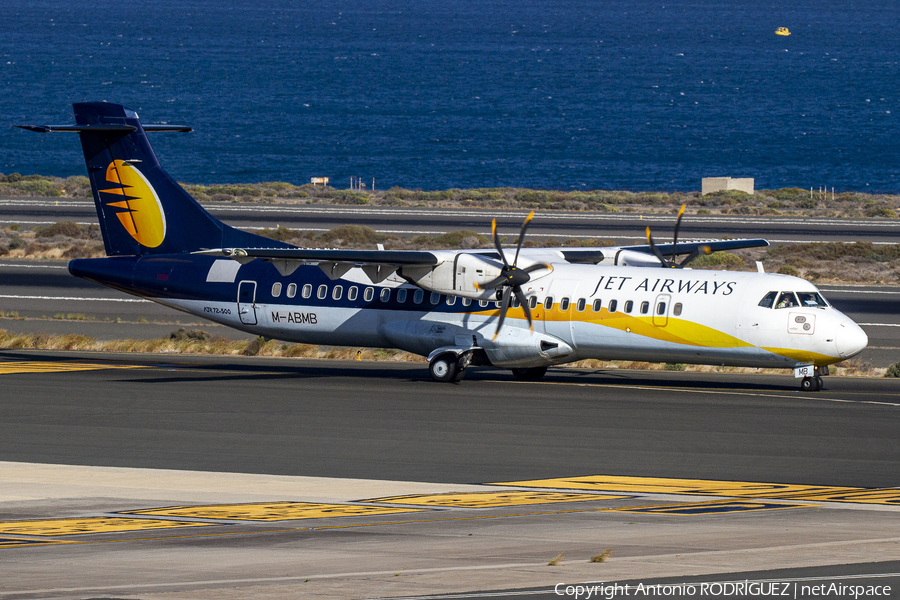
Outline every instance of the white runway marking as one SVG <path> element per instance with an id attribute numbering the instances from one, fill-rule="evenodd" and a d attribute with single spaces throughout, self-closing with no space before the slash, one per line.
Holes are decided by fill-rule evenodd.
<path id="1" fill-rule="evenodd" d="M 50 269 L 68 269 L 68 267 L 63 265 L 53 265 L 31 264 L 14 264 L 0 263 L 0 268 L 27 268 Z"/>
<path id="2" fill-rule="evenodd" d="M 51 224 L 58 222 L 57 220 L 42 221 L 24 220 L 0 220 L 0 223 L 19 224 L 36 224 L 40 225 Z M 76 222 L 76 224 L 85 226 L 98 223 L 94 222 Z"/>
<path id="3" fill-rule="evenodd" d="M 895 295 L 900 294 L 900 289 L 894 290 L 862 290 L 848 289 L 826 288 L 820 288 L 820 290 L 828 293 L 835 292 L 844 293 L 867 294 L 882 294 Z"/>
<path id="4" fill-rule="evenodd" d="M 143 299 L 119 298 L 80 297 L 52 296 L 13 295 L 0 295 L 0 298 L 13 299 L 55 300 L 80 301 L 120 302 L 135 303 L 150 303 L 151 301 Z"/>

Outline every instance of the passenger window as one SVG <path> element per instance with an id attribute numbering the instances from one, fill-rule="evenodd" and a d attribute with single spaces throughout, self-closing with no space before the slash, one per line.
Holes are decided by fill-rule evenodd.
<path id="1" fill-rule="evenodd" d="M 303 287 L 301 292 L 302 298 L 307 299 L 311 297 L 312 291 L 312 285 L 310 284 L 305 284 Z"/>
<path id="2" fill-rule="evenodd" d="M 413 295 L 413 302 L 416 304 L 421 304 L 424 298 L 424 291 L 421 289 L 416 289 Z"/>
<path id="3" fill-rule="evenodd" d="M 512 308 L 518 308 L 520 307 L 520 303 L 517 296 L 514 293 L 511 297 L 511 299 L 510 303 Z"/>
<path id="4" fill-rule="evenodd" d="M 560 310 L 563 311 L 567 311 L 569 307 L 569 299 L 565 297 L 561 299 L 560 304 Z"/>
<path id="5" fill-rule="evenodd" d="M 782 292 L 778 299 L 776 306 L 776 309 L 789 308 L 798 307 L 798 302 L 793 292 Z"/>
<path id="6" fill-rule="evenodd" d="M 440 302 L 441 294 L 437 292 L 432 292 L 430 296 L 430 304 L 435 305 L 439 304 Z"/>
<path id="7" fill-rule="evenodd" d="M 586 301 L 584 298 L 580 298 L 582 299 L 579 299 L 576 305 L 576 310 L 580 312 L 584 311 L 586 307 Z"/>
<path id="8" fill-rule="evenodd" d="M 351 301 L 355 301 L 357 298 L 358 292 L 358 288 L 355 286 L 353 286 L 348 289 L 348 300 Z"/>
<path id="9" fill-rule="evenodd" d="M 457 298 L 456 296 L 448 295 L 446 298 L 446 303 L 448 306 L 452 306 L 456 304 Z"/>
<path id="10" fill-rule="evenodd" d="M 553 299 L 551 296 L 547 296 L 544 302 L 544 306 L 545 310 L 550 310 L 552 307 L 553 303 Z"/>
<path id="11" fill-rule="evenodd" d="M 323 284 L 318 287 L 317 292 L 317 298 L 321 300 L 321 299 L 325 299 L 327 296 L 327 286 Z"/>
<path id="12" fill-rule="evenodd" d="M 489 305 L 489 301 L 485 300 L 479 300 L 479 306 L 483 308 L 487 307 Z"/>
<path id="13" fill-rule="evenodd" d="M 471 306 L 472 302 L 472 299 L 468 298 L 463 298 L 462 303 L 463 307 L 467 307 Z"/>
<path id="14" fill-rule="evenodd" d="M 371 287 L 366 287 L 364 291 L 363 298 L 365 302 L 370 302 L 373 300 L 374 296 L 374 289 Z"/>
<path id="15" fill-rule="evenodd" d="M 280 296 L 282 291 L 282 283 L 278 282 L 277 282 L 272 285 L 271 295 L 276 298 Z"/>
<path id="16" fill-rule="evenodd" d="M 827 304 L 822 296 L 815 292 L 798 292 L 797 296 L 799 300 L 800 306 L 807 307 L 815 307 L 822 308 L 827 307 Z"/>
<path id="17" fill-rule="evenodd" d="M 775 300 L 777 295 L 777 291 L 771 291 L 765 295 L 759 303 L 758 306 L 765 308 L 773 308 Z"/>
<path id="18" fill-rule="evenodd" d="M 338 285 L 336 285 L 333 289 L 332 296 L 333 300 L 340 300 L 342 296 L 342 286 Z"/>
<path id="19" fill-rule="evenodd" d="M 529 305 L 531 309 L 535 309 L 537 305 L 537 298 L 536 296 L 532 296 L 529 300 Z"/>
<path id="20" fill-rule="evenodd" d="M 407 289 L 403 288 L 402 288 L 398 290 L 397 295 L 397 302 L 402 304 L 406 301 L 407 295 Z"/>
<path id="21" fill-rule="evenodd" d="M 617 300 L 610 300 L 608 308 L 608 312 L 612 313 L 616 312 L 617 306 Z"/>
<path id="22" fill-rule="evenodd" d="M 679 316 L 682 314 L 682 310 L 683 308 L 682 303 L 676 303 L 673 307 L 673 315 L 675 316 Z"/>
<path id="23" fill-rule="evenodd" d="M 641 303 L 641 305 L 640 310 L 641 314 L 648 314 L 649 310 L 649 301 L 645 301 Z"/>
<path id="24" fill-rule="evenodd" d="M 389 301 L 391 296 L 391 292 L 390 288 L 383 288 L 380 293 L 380 301 L 383 302 L 387 302 Z"/>
<path id="25" fill-rule="evenodd" d="M 630 300 L 629 300 L 624 303 L 624 312 L 629 314 L 632 312 L 634 303 Z"/>
<path id="26" fill-rule="evenodd" d="M 294 283 L 292 283 L 288 285 L 287 292 L 287 297 L 290 298 L 294 298 L 296 295 L 297 289 L 297 285 Z"/>
<path id="27" fill-rule="evenodd" d="M 659 315 L 665 315 L 666 311 L 666 302 L 659 302 L 657 306 L 656 314 Z"/>
<path id="28" fill-rule="evenodd" d="M 592 308 L 594 312 L 600 312 L 602 309 L 602 300 L 600 299 L 594 299 Z"/>

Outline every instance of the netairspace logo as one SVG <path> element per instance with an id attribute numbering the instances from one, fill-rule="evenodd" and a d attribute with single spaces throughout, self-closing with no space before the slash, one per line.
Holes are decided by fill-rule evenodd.
<path id="1" fill-rule="evenodd" d="M 784 598 L 851 598 L 855 599 L 864 598 L 891 597 L 892 586 L 871 586 L 842 584 L 837 582 L 813 584 L 797 582 L 757 582 L 746 580 L 742 582 L 686 583 L 674 584 L 643 584 L 633 585 L 611 584 L 570 584 L 559 583 L 553 588 L 556 595 L 579 600 L 610 600 L 627 597 L 686 598 L 696 597 L 719 598 L 756 598 L 761 597 Z"/>

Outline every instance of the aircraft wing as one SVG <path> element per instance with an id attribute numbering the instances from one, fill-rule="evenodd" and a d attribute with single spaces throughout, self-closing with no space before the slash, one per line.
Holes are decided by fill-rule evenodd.
<path id="1" fill-rule="evenodd" d="M 706 241 L 678 242 L 676 249 L 676 255 L 682 255 L 694 253 L 698 248 L 705 246 L 712 252 L 769 246 L 769 242 L 765 239 L 758 238 L 754 239 L 744 239 L 726 240 Z M 634 246 L 626 246 L 620 247 L 623 249 L 653 254 L 651 247 L 648 245 L 636 245 Z M 672 255 L 673 244 L 667 243 L 665 244 L 657 244 L 657 247 L 663 255 Z"/>
<path id="2" fill-rule="evenodd" d="M 355 267 L 360 266 L 374 284 L 383 281 L 400 267 L 424 267 L 428 268 L 441 264 L 446 257 L 434 252 L 422 251 L 368 250 L 344 249 L 265 248 L 222 248 L 193 252 L 201 255 L 226 257 L 244 263 L 259 259 L 272 263 L 283 276 L 288 276 L 303 264 L 316 263 L 329 278 L 338 279 Z"/>
<path id="3" fill-rule="evenodd" d="M 243 259 L 247 262 L 257 258 L 267 259 L 296 260 L 307 262 L 328 261 L 359 263 L 379 263 L 399 265 L 436 265 L 443 261 L 437 254 L 429 251 L 362 250 L 350 249 L 316 249 L 294 248 L 259 248 L 233 249 L 225 248 L 194 252 L 199 255 L 222 256 L 239 260 Z"/>

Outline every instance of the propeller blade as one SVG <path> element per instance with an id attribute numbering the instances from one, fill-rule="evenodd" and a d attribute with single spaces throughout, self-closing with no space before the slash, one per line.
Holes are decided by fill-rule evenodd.
<path id="1" fill-rule="evenodd" d="M 533 323 L 530 308 L 528 304 L 527 299 L 522 291 L 520 286 L 517 286 L 512 289 L 516 297 L 516 298 L 521 305 L 525 313 L 526 318 L 529 324 L 530 330 L 533 331 Z"/>
<path id="2" fill-rule="evenodd" d="M 676 249 L 678 238 L 678 234 L 682 218 L 686 208 L 686 204 L 682 204 L 678 214 L 675 227 L 673 236 L 672 255 L 672 262 L 674 263 L 676 259 Z"/>
<path id="3" fill-rule="evenodd" d="M 683 267 L 696 258 L 702 254 L 706 254 L 707 255 L 712 253 L 710 247 L 705 245 L 699 247 L 680 263 L 680 266 Z"/>
<path id="4" fill-rule="evenodd" d="M 502 273 L 501 275 L 494 279 L 486 283 L 481 284 L 475 283 L 474 286 L 476 290 L 489 289 L 493 289 L 499 287 L 507 282 L 508 277 Z"/>
<path id="5" fill-rule="evenodd" d="M 523 223 L 518 240 L 517 247 L 513 263 L 512 263 L 514 267 L 517 263 L 517 260 L 525 238 L 526 231 L 530 222 L 534 216 L 534 211 L 532 210 Z"/>
<path id="6" fill-rule="evenodd" d="M 537 270 L 544 269 L 551 269 L 552 271 L 552 266 L 548 264 L 544 263 L 536 263 L 538 264 L 531 265 L 527 267 L 522 268 L 521 271 L 529 274 Z"/>
<path id="7" fill-rule="evenodd" d="M 496 331 L 492 339 L 495 340 L 499 334 L 506 317 L 510 302 L 511 290 L 509 287 L 505 287 L 503 291 L 501 309 Z"/>
<path id="8" fill-rule="evenodd" d="M 496 248 L 505 267 L 509 269 L 509 265 L 507 261 L 498 237 L 497 232 L 496 219 L 492 219 L 492 238 L 494 242 Z"/>
<path id="9" fill-rule="evenodd" d="M 646 229 L 646 235 L 651 249 L 655 256 L 659 259 L 663 266 L 669 266 L 669 261 L 665 259 L 657 247 L 653 239 L 649 226 Z"/>

